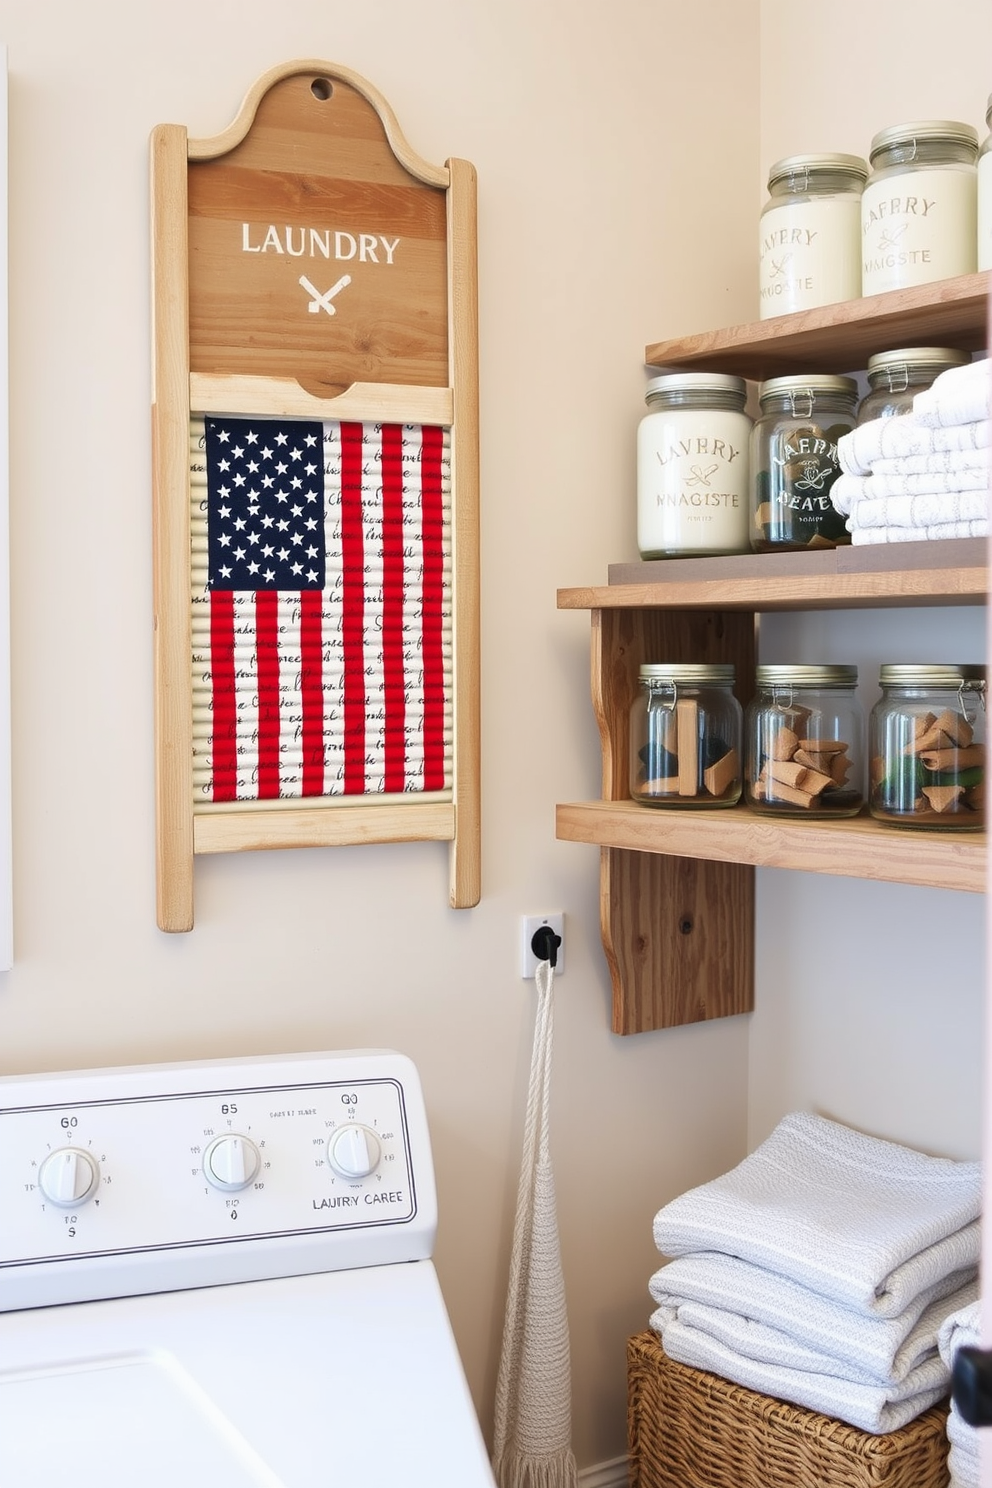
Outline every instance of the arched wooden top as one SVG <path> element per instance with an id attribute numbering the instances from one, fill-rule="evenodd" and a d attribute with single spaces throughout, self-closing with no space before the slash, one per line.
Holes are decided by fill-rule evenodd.
<path id="1" fill-rule="evenodd" d="M 199 161 L 211 160 L 228 153 L 244 140 L 250 129 L 261 101 L 273 86 L 284 79 L 302 74 L 313 73 L 316 79 L 324 78 L 344 82 L 360 93 L 373 107 L 381 120 L 390 148 L 398 161 L 412 176 L 428 185 L 448 189 L 451 175 L 446 167 L 434 165 L 420 157 L 408 143 L 387 100 L 374 86 L 359 74 L 338 64 L 312 59 L 302 59 L 277 65 L 261 76 L 247 92 L 236 118 L 221 134 L 202 140 L 188 139 L 188 159 Z"/>

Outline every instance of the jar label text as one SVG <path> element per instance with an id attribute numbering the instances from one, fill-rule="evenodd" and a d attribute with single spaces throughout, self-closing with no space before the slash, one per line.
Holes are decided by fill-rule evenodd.
<path id="1" fill-rule="evenodd" d="M 720 438 L 704 436 L 696 436 L 670 443 L 664 451 L 656 450 L 656 457 L 660 465 L 666 466 L 670 460 L 695 455 L 710 455 L 715 458 L 725 460 L 728 465 L 738 458 L 740 451 L 727 441 Z"/>
<path id="2" fill-rule="evenodd" d="M 741 503 L 737 492 L 716 492 L 712 491 L 698 492 L 671 492 L 661 491 L 656 494 L 656 506 L 660 508 L 671 508 L 683 507 L 737 509 Z"/>
<path id="3" fill-rule="evenodd" d="M 863 234 L 867 235 L 880 221 L 895 216 L 913 216 L 926 217 L 936 204 L 936 199 L 929 200 L 924 197 L 910 196 L 903 197 L 895 196 L 887 200 L 880 200 L 863 212 Z"/>
<path id="4" fill-rule="evenodd" d="M 786 439 L 783 443 L 781 457 L 774 453 L 772 457 L 775 464 L 784 465 L 790 461 L 804 457 L 826 457 L 835 468 L 839 468 L 837 445 L 819 437 L 803 435 L 792 440 Z M 833 471 L 828 471 L 824 473 L 832 475 Z"/>

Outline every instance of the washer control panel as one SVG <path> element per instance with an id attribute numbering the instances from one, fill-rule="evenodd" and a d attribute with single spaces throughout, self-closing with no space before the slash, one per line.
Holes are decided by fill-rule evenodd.
<path id="1" fill-rule="evenodd" d="M 243 1278 L 257 1274 L 243 1256 L 253 1249 L 264 1256 L 258 1276 L 423 1258 L 432 1247 L 436 1212 L 431 1157 L 419 1080 L 410 1061 L 388 1051 L 348 1051 L 207 1064 L 156 1066 L 0 1079 L 0 1307 L 25 1304 L 4 1299 L 4 1282 L 39 1268 L 129 1261 L 131 1271 L 142 1256 L 181 1257 L 186 1267 L 197 1252 L 210 1253 L 203 1280 Z M 217 1264 L 218 1251 L 228 1257 L 227 1270 Z"/>

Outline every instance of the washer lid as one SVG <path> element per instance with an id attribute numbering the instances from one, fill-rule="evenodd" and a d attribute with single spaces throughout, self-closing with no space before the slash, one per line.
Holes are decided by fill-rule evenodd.
<path id="1" fill-rule="evenodd" d="M 125 1354 L 97 1356 L 38 1368 L 16 1369 L 0 1373 L 0 1482 L 21 1488 L 60 1488 L 69 1481 L 78 1488 L 173 1488 L 180 1484 L 209 1483 L 214 1488 L 287 1488 L 173 1356 L 160 1349 Z"/>

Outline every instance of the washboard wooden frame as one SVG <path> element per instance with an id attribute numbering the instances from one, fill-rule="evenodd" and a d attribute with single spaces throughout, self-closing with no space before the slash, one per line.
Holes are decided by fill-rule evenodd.
<path id="1" fill-rule="evenodd" d="M 478 361 L 476 182 L 474 168 L 463 159 L 432 166 L 411 150 L 388 103 L 368 81 L 338 64 L 304 59 L 277 66 L 253 84 L 234 122 L 217 137 L 191 141 L 183 125 L 159 125 L 151 139 L 153 355 L 153 477 L 157 859 L 157 921 L 164 931 L 187 931 L 193 927 L 193 863 L 197 854 L 276 848 L 436 840 L 449 842 L 449 903 L 457 909 L 477 904 L 481 893 L 479 672 Z M 235 802 L 207 810 L 194 806 L 191 636 L 190 413 L 444 426 L 451 443 L 451 791 L 378 798 L 374 795 Z M 252 289 L 266 223 L 291 223 L 319 202 L 343 205 L 343 220 L 353 226 L 357 201 L 379 221 L 391 199 L 409 236 L 412 265 L 389 302 L 376 299 L 386 276 L 366 276 L 369 304 L 359 316 L 331 318 L 328 302 L 301 305 L 318 313 L 279 325 L 279 298 Z M 241 231 L 245 261 L 218 271 L 210 218 Z M 239 278 L 236 316 L 215 296 L 228 271 Z M 349 308 L 362 300 L 358 271 Z M 417 217 L 436 226 L 421 233 Z M 359 233 L 345 247 L 356 255 Z"/>

